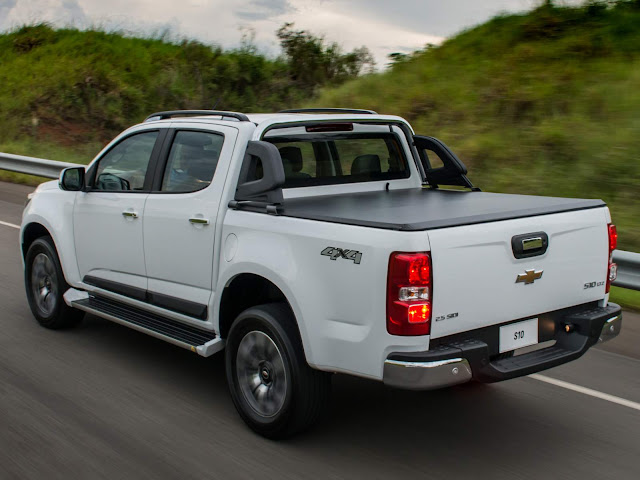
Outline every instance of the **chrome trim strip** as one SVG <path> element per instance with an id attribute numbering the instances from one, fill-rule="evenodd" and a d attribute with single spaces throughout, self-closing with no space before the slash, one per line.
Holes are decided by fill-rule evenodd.
<path id="1" fill-rule="evenodd" d="M 619 314 L 607 320 L 604 324 L 599 338 L 597 343 L 603 343 L 611 340 L 617 336 L 621 330 L 622 320 L 622 316 L 623 315 Z"/>
<path id="2" fill-rule="evenodd" d="M 522 247 L 523 251 L 524 251 L 541 248 L 543 247 L 543 241 L 542 237 L 538 236 L 539 237 L 533 237 L 525 239 L 522 240 Z"/>
<path id="3" fill-rule="evenodd" d="M 385 360 L 383 371 L 383 382 L 389 386 L 413 390 L 431 390 L 467 382 L 472 379 L 472 372 L 468 361 L 462 357 L 443 360 L 422 362 L 389 360 Z"/>
<path id="4" fill-rule="evenodd" d="M 461 358 L 455 358 L 451 359 L 438 361 L 426 362 L 409 362 L 392 360 L 386 359 L 384 364 L 394 365 L 411 368 L 434 368 L 455 363 L 461 362 L 464 360 Z"/>

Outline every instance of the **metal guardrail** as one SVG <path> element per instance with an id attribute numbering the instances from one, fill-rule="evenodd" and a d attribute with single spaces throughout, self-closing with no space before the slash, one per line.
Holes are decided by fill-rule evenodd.
<path id="1" fill-rule="evenodd" d="M 55 161 L 0 152 L 0 169 L 52 179 L 57 179 L 63 169 L 80 166 L 79 164 Z"/>
<path id="2" fill-rule="evenodd" d="M 61 170 L 78 166 L 79 164 L 55 161 L 5 153 L 0 152 L 0 169 L 1 169 L 53 179 L 58 179 Z M 640 290 L 640 253 L 638 253 L 616 250 L 613 255 L 613 260 L 618 266 L 618 274 L 617 279 L 613 284 L 614 286 L 636 290 Z"/>
<path id="3" fill-rule="evenodd" d="M 613 261 L 618 265 L 617 278 L 613 283 L 614 286 L 636 290 L 640 290 L 640 253 L 629 252 L 627 251 L 615 250 L 613 254 Z"/>

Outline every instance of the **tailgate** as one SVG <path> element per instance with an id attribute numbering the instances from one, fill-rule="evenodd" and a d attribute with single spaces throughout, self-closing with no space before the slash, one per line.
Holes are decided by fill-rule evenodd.
<path id="1" fill-rule="evenodd" d="M 606 208 L 593 208 L 585 210 L 434 230 L 429 231 L 433 270 L 433 309 L 431 339 L 537 315 L 543 313 L 604 298 L 608 261 L 608 241 Z M 541 231 L 548 236 L 548 245 L 545 253 L 527 258 L 516 258 L 512 245 L 512 238 L 517 237 L 516 244 L 522 246 L 522 240 L 539 237 Z"/>

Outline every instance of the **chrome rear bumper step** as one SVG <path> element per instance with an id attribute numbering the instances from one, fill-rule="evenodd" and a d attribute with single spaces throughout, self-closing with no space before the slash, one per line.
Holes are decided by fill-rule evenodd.
<path id="1" fill-rule="evenodd" d="M 563 364 L 580 357 L 590 348 L 598 342 L 604 342 L 616 337 L 621 331 L 622 313 L 619 305 L 610 303 L 605 307 L 596 307 L 589 305 L 563 312 L 553 319 L 553 336 L 544 340 L 555 340 L 555 345 L 507 358 L 498 358 L 492 357 L 497 351 L 500 324 L 466 333 L 467 338 L 456 337 L 440 339 L 443 343 L 423 352 L 399 352 L 391 353 L 384 362 L 383 373 L 384 384 L 400 388 L 419 390 L 426 390 L 454 385 L 473 379 L 482 382 L 496 382 L 527 375 Z"/>
<path id="2" fill-rule="evenodd" d="M 202 329 L 164 317 L 160 315 L 107 298 L 90 295 L 86 298 L 69 302 L 72 307 L 142 332 L 170 343 L 190 350 L 204 356 L 209 356 L 222 349 L 224 344 L 223 340 L 217 337 L 214 332 Z"/>

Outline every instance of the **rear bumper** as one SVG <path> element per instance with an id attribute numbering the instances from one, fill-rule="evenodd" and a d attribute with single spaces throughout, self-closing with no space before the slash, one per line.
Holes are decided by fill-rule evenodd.
<path id="1" fill-rule="evenodd" d="M 434 349 L 425 352 L 393 353 L 389 355 L 384 364 L 383 380 L 385 384 L 395 387 L 416 390 L 430 390 L 459 384 L 474 379 L 481 382 L 495 382 L 527 375 L 565 363 L 580 357 L 594 344 L 610 340 L 619 334 L 622 326 L 622 312 L 618 305 L 610 303 L 607 307 L 588 308 L 581 310 L 570 309 L 566 314 L 554 317 L 554 326 L 552 339 L 556 341 L 554 346 L 507 358 L 497 358 L 491 353 L 496 349 L 485 340 L 474 339 L 472 335 L 464 335 L 468 338 L 452 337 L 449 342 L 446 338 Z M 496 325 L 493 329 L 498 329 L 501 325 Z"/>

